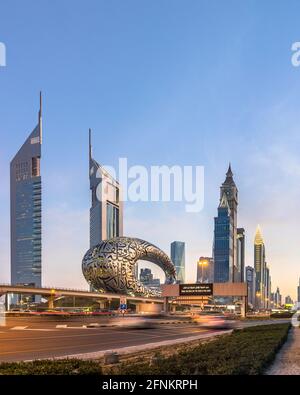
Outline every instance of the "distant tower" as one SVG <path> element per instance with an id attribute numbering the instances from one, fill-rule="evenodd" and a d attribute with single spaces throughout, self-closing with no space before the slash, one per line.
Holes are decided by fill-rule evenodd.
<path id="1" fill-rule="evenodd" d="M 254 242 L 254 266 L 256 274 L 256 288 L 255 286 L 256 294 L 256 308 L 265 308 L 266 290 L 266 271 L 265 246 L 261 232 L 260 228 L 261 227 L 257 226 Z"/>
<path id="2" fill-rule="evenodd" d="M 185 243 L 180 241 L 175 241 L 171 243 L 171 259 L 174 264 L 176 269 L 177 281 L 179 283 L 184 283 L 185 281 Z"/>
<path id="3" fill-rule="evenodd" d="M 245 278 L 245 232 L 244 228 L 237 228 L 237 269 L 235 273 L 235 282 L 244 282 Z"/>
<path id="4" fill-rule="evenodd" d="M 233 220 L 231 214 L 231 212 L 227 198 L 227 194 L 224 192 L 219 205 L 218 210 L 218 216 L 214 220 L 214 246 L 213 250 L 214 272 L 214 282 L 233 282 L 233 237 L 234 237 L 233 230 Z"/>
<path id="5" fill-rule="evenodd" d="M 102 241 L 108 239 L 115 237 L 123 236 L 123 205 L 121 193 L 121 188 L 118 182 L 98 163 L 92 158 L 91 128 L 89 130 L 89 175 L 91 194 L 90 223 L 90 248 L 94 247 Z"/>
<path id="6" fill-rule="evenodd" d="M 197 262 L 197 274 L 196 283 L 213 283 L 214 281 L 214 265 L 213 258 L 211 257 L 201 256 Z"/>
<path id="7" fill-rule="evenodd" d="M 235 281 L 235 272 L 238 271 L 237 252 L 237 217 L 238 195 L 238 190 L 235 183 L 233 179 L 233 174 L 231 168 L 231 164 L 229 164 L 228 170 L 226 174 L 226 178 L 222 185 L 220 189 L 220 200 L 223 198 L 224 192 L 226 195 L 230 210 L 230 215 L 232 219 L 233 235 L 233 243 L 232 247 L 233 253 L 233 263 L 232 261 L 233 268 L 232 273 L 228 281 L 233 282 Z"/>
<path id="8" fill-rule="evenodd" d="M 299 284 L 297 288 L 297 301 L 299 305 L 300 303 L 300 277 L 299 280 Z"/>
<path id="9" fill-rule="evenodd" d="M 42 256 L 42 192 L 40 163 L 41 157 L 42 131 L 42 97 L 40 92 L 40 108 L 38 118 L 38 124 L 28 137 L 13 159 L 10 164 L 10 177 L 11 231 L 11 284 L 26 284 L 38 287 L 41 287 Z"/>
<path id="10" fill-rule="evenodd" d="M 253 267 L 249 266 L 247 266 L 246 269 L 246 279 L 248 290 L 248 303 L 251 304 L 252 307 L 255 307 L 255 271 Z"/>

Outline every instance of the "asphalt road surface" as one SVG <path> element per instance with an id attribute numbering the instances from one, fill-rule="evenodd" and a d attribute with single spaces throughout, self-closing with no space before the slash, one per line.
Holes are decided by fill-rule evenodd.
<path id="1" fill-rule="evenodd" d="M 75 318 L 65 319 L 61 317 L 12 317 L 6 319 L 4 325 L 0 326 L 0 361 L 16 361 L 58 357 L 120 348 L 189 337 L 201 334 L 217 334 L 219 330 L 212 330 L 200 328 L 195 324 L 181 323 L 159 324 L 158 327 L 150 329 L 133 329 L 113 327 L 97 327 L 89 328 L 85 326 L 91 323 L 105 324 L 105 319 L 101 318 Z M 273 319 L 266 321 L 247 322 L 239 324 L 240 327 L 252 325 L 274 323 Z"/>

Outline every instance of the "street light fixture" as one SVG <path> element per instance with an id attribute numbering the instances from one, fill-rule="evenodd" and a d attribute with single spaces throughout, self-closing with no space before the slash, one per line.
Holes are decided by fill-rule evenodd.
<path id="1" fill-rule="evenodd" d="M 201 266 L 202 270 L 201 279 L 201 283 L 203 283 L 204 282 L 203 271 L 204 266 L 207 266 L 208 265 L 208 261 L 207 260 L 203 260 L 199 259 L 198 261 L 198 265 Z"/>

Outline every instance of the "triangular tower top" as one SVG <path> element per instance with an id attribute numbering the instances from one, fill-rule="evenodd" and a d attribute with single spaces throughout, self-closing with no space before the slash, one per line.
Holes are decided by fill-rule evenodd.
<path id="1" fill-rule="evenodd" d="M 226 194 L 227 193 L 223 193 L 219 206 L 219 208 L 226 208 L 230 210 L 229 204 L 228 201 Z"/>
<path id="2" fill-rule="evenodd" d="M 226 176 L 228 177 L 232 177 L 233 175 L 231 168 L 231 163 L 229 163 L 228 172 L 227 170 Z"/>
<path id="3" fill-rule="evenodd" d="M 256 230 L 254 243 L 256 244 L 254 245 L 260 245 L 264 243 L 262 235 L 260 226 L 258 225 Z"/>
<path id="4" fill-rule="evenodd" d="M 221 185 L 228 185 L 232 186 L 234 185 L 235 187 L 235 183 L 233 179 L 233 173 L 231 167 L 231 163 L 229 163 L 229 166 L 226 174 L 226 178 L 223 184 Z"/>

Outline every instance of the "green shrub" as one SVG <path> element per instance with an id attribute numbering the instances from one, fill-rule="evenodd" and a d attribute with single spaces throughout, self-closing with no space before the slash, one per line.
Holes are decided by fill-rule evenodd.
<path id="1" fill-rule="evenodd" d="M 60 360 L 39 360 L 30 362 L 6 363 L 0 363 L 0 375 L 68 375 L 97 375 L 101 374 L 101 367 L 99 362 L 91 361 L 86 361 L 75 359 L 64 359 Z"/>

